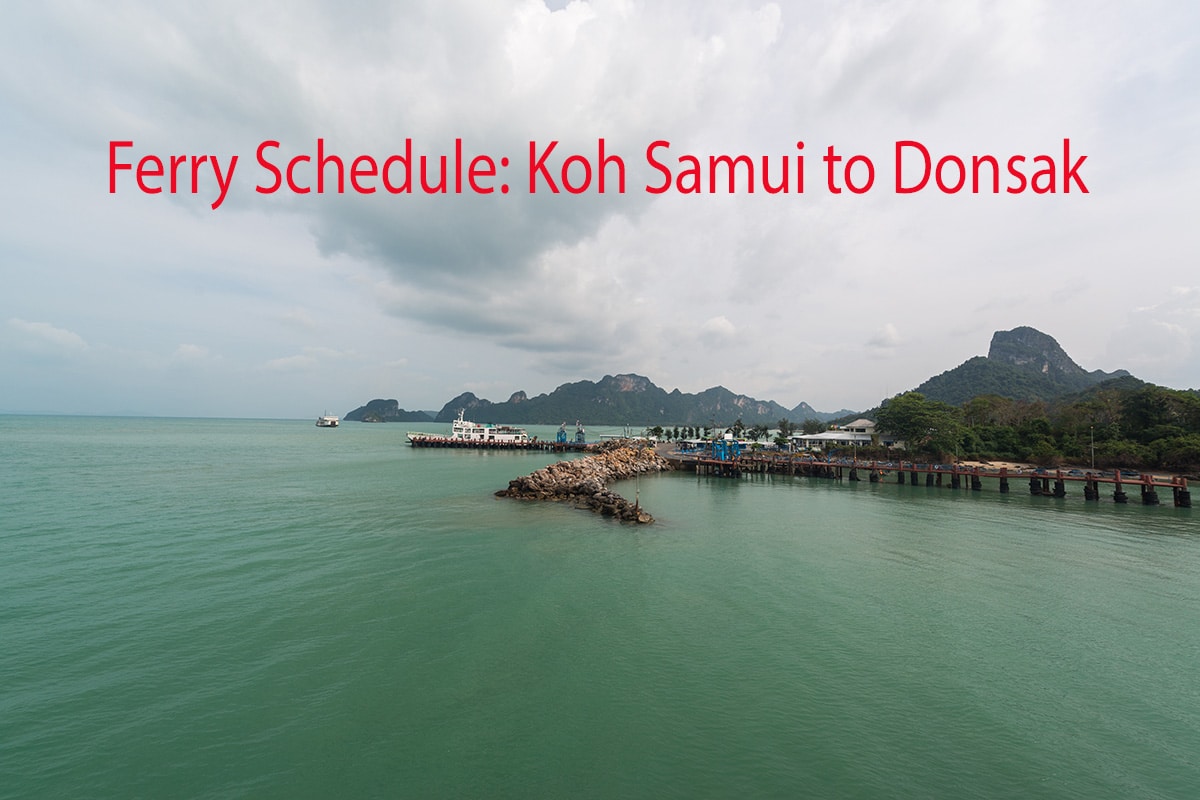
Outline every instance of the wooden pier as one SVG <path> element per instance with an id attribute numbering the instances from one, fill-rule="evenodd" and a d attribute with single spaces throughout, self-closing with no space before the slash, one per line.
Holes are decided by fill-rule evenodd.
<path id="1" fill-rule="evenodd" d="M 1009 493 L 1013 481 L 1026 482 L 1030 495 L 1057 498 L 1066 498 L 1068 485 L 1083 484 L 1083 498 L 1088 501 L 1099 501 L 1102 485 L 1106 493 L 1110 488 L 1113 502 L 1121 504 L 1129 502 L 1130 493 L 1138 493 L 1142 505 L 1160 505 L 1159 490 L 1170 490 L 1174 507 L 1191 508 L 1191 499 L 1186 478 L 1176 476 L 1164 478 L 1149 474 L 1123 475 L 1118 471 L 1113 473 L 1076 470 L 1023 470 L 914 463 L 844 460 L 828 461 L 792 454 L 764 454 L 742 455 L 729 459 L 716 459 L 704 454 L 671 453 L 668 457 L 677 468 L 719 477 L 739 477 L 744 474 L 765 473 L 855 481 L 866 479 L 871 482 L 893 481 L 898 484 L 921 485 L 959 490 L 982 491 L 984 478 L 997 480 L 1000 493 Z"/>

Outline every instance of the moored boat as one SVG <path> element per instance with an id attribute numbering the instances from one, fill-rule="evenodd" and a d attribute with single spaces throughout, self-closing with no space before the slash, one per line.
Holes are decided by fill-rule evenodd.
<path id="1" fill-rule="evenodd" d="M 325 414 L 317 418 L 316 423 L 316 427 L 338 427 L 340 421 L 338 416 Z"/>
<path id="2" fill-rule="evenodd" d="M 465 420 L 465 409 L 460 409 L 459 415 L 452 425 L 451 435 L 447 436 L 415 432 L 407 432 L 407 438 L 412 446 L 435 446 L 522 447 L 527 446 L 533 441 L 524 429 L 503 425 L 486 424 Z"/>

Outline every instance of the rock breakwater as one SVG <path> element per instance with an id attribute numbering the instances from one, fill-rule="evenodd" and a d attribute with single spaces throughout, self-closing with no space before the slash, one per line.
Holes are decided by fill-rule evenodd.
<path id="1" fill-rule="evenodd" d="M 609 482 L 633 477 L 645 473 L 655 473 L 672 469 L 668 461 L 655 453 L 652 448 L 635 446 L 627 441 L 616 441 L 602 446 L 598 453 L 583 458 L 557 462 L 525 476 L 510 481 L 507 488 L 496 492 L 496 496 L 524 499 L 565 501 L 620 520 L 645 524 L 653 521 L 653 517 L 634 503 L 608 489 Z"/>

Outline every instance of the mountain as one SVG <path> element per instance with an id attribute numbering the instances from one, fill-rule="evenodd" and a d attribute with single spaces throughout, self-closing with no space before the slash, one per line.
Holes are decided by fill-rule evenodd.
<path id="1" fill-rule="evenodd" d="M 814 419 L 821 422 L 829 422 L 844 417 L 857 415 L 861 413 L 844 408 L 834 412 L 821 412 L 816 410 L 806 402 L 802 402 L 792 409 L 788 417 L 790 421 L 802 423 L 807 420 Z"/>
<path id="2" fill-rule="evenodd" d="M 478 421 L 484 418 L 491 422 L 497 422 L 491 415 L 491 410 L 494 404 L 490 401 L 479 398 L 471 392 L 465 392 L 447 402 L 443 407 L 434 417 L 435 422 L 451 422 L 455 420 L 460 409 L 465 409 L 466 417 Z"/>
<path id="3" fill-rule="evenodd" d="M 645 426 L 664 425 L 705 425 L 728 426 L 739 418 L 747 427 L 762 423 L 773 426 L 784 417 L 797 424 L 813 418 L 823 423 L 871 414 L 844 409 L 834 412 L 818 412 L 805 402 L 789 409 L 775 402 L 760 400 L 716 386 L 695 394 L 664 390 L 639 374 L 607 375 L 597 382 L 585 380 L 563 384 L 550 393 L 531 397 L 521 390 L 513 393 L 505 402 L 496 403 L 466 391 L 449 401 L 438 412 L 404 411 L 395 400 L 375 400 L 345 415 L 345 420 L 452 422 L 462 408 L 470 420 L 505 424 L 556 424 L 578 420 L 585 424 Z M 1052 400 L 1075 394 L 1116 378 L 1131 377 L 1127 371 L 1087 371 L 1071 359 L 1054 338 L 1029 326 L 994 332 L 987 356 L 978 356 L 921 384 L 916 389 L 928 398 L 957 406 L 979 395 L 991 394 L 1021 400 Z"/>
<path id="4" fill-rule="evenodd" d="M 642 376 L 634 374 L 605 375 L 598 383 L 586 380 L 561 385 L 551 393 L 530 398 L 525 392 L 516 392 L 504 403 L 495 403 L 466 392 L 449 401 L 436 416 L 437 422 L 451 422 L 463 408 L 467 417 L 479 421 L 498 423 L 555 424 L 579 420 L 586 424 L 647 426 L 660 425 L 728 425 L 740 418 L 746 426 L 763 423 L 773 425 L 783 417 L 799 423 L 808 418 L 828 419 L 843 413 L 823 414 L 803 403 L 792 410 L 772 401 L 763 401 L 717 386 L 696 394 L 682 393 L 678 389 L 668 392 Z"/>
<path id="5" fill-rule="evenodd" d="M 962 364 L 922 383 L 915 389 L 929 399 L 959 405 L 977 396 L 991 394 L 1019 400 L 1050 400 L 1085 390 L 1107 380 L 1130 376 L 1125 369 L 1107 373 L 1100 370 L 1086 371 L 1070 358 L 1054 338 L 1031 327 L 1020 327 L 1007 331 L 998 331 L 993 334 L 987 357 L 973 357 Z"/>
<path id="6" fill-rule="evenodd" d="M 350 421 L 373 422 L 430 422 L 434 418 L 422 411 L 406 411 L 400 408 L 397 400 L 393 399 L 388 400 L 376 399 L 344 415 L 343 419 Z"/>

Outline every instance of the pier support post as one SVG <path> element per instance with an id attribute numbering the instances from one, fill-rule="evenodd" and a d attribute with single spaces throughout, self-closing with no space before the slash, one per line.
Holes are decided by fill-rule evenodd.
<path id="1" fill-rule="evenodd" d="M 856 468 L 852 467 L 851 466 L 848 479 L 853 482 L 857 482 L 861 479 L 858 477 Z"/>
<path id="2" fill-rule="evenodd" d="M 918 485 L 918 472 L 914 470 L 910 472 L 910 485 L 914 486 Z"/>
<path id="3" fill-rule="evenodd" d="M 939 471 L 936 474 L 936 486 L 940 488 L 943 484 L 943 473 Z"/>
<path id="4" fill-rule="evenodd" d="M 982 485 L 980 477 L 976 474 L 972 474 L 971 479 L 971 491 L 982 491 Z"/>
<path id="5" fill-rule="evenodd" d="M 878 470 L 872 469 L 869 474 L 869 478 L 868 479 L 870 483 L 878 483 L 880 480 L 880 474 Z"/>
<path id="6" fill-rule="evenodd" d="M 1031 495 L 1038 496 L 1042 494 L 1042 489 L 1041 484 L 1036 476 L 1032 476 L 1029 480 L 1029 490 Z"/>
<path id="7" fill-rule="evenodd" d="M 1187 508 L 1191 508 L 1190 490 L 1182 487 L 1176 487 L 1173 489 L 1174 499 L 1174 504 L 1176 507 Z"/>
<path id="8" fill-rule="evenodd" d="M 1010 489 L 1007 476 L 1002 476 L 999 480 L 999 489 L 1000 493 L 1009 493 Z"/>
<path id="9" fill-rule="evenodd" d="M 1095 481 L 1090 479 L 1085 482 L 1084 496 L 1086 501 L 1098 501 L 1099 495 L 1098 483 Z"/>
<path id="10" fill-rule="evenodd" d="M 897 483 L 903 485 L 905 482 L 905 476 L 904 472 L 901 467 L 897 472 Z"/>
<path id="11" fill-rule="evenodd" d="M 1144 484 L 1141 488 L 1142 505 L 1159 505 L 1159 499 L 1153 486 L 1149 484 Z"/>
<path id="12" fill-rule="evenodd" d="M 926 486 L 930 487 L 934 486 L 934 473 L 930 472 L 926 474 Z"/>
<path id="13" fill-rule="evenodd" d="M 1115 483 L 1115 489 L 1113 493 L 1113 499 L 1115 503 L 1124 504 L 1128 502 L 1127 496 L 1123 489 L 1122 483 Z"/>
<path id="14" fill-rule="evenodd" d="M 961 487 L 961 480 L 960 476 L 956 470 L 951 477 L 951 488 L 956 490 Z"/>
<path id="15" fill-rule="evenodd" d="M 1053 495 L 1057 498 L 1062 498 L 1066 496 L 1065 482 L 1060 478 L 1055 480 Z"/>

